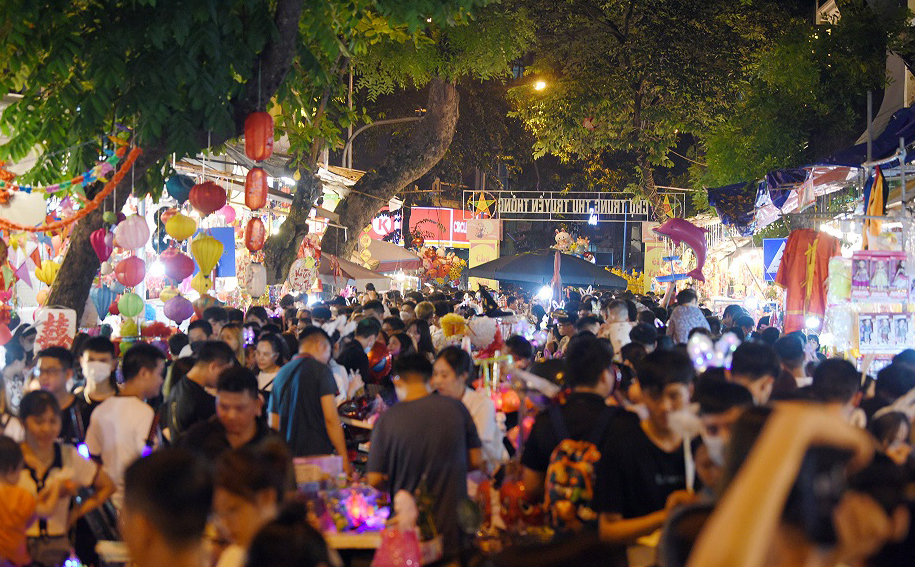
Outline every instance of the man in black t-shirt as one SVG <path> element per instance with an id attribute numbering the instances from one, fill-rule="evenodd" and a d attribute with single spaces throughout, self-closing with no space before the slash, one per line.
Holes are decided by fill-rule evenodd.
<path id="1" fill-rule="evenodd" d="M 694 499 L 694 495 L 686 490 L 691 483 L 687 478 L 683 436 L 671 425 L 671 414 L 687 409 L 690 399 L 694 370 L 689 357 L 676 351 L 668 352 L 655 351 L 647 356 L 637 367 L 637 376 L 649 417 L 641 421 L 635 419 L 619 420 L 611 433 L 607 454 L 599 461 L 596 507 L 600 514 L 600 534 L 602 539 L 610 543 L 628 545 L 662 527 L 671 508 Z"/>
<path id="2" fill-rule="evenodd" d="M 368 353 L 376 342 L 381 326 L 374 317 L 361 320 L 358 324 L 353 339 L 344 349 L 337 358 L 337 362 L 349 371 L 353 372 L 358 371 L 363 379 L 367 380 L 369 376 L 369 364 Z"/>
<path id="3" fill-rule="evenodd" d="M 606 342 L 598 339 L 591 334 L 571 338 L 566 355 L 566 384 L 572 386 L 572 391 L 561 408 L 562 420 L 571 439 L 582 440 L 587 438 L 602 419 L 606 422 L 605 429 L 610 431 L 615 420 L 629 418 L 629 413 L 618 407 L 607 406 L 605 400 L 612 394 L 615 384 L 615 370 L 612 366 L 613 354 Z M 521 461 L 523 466 L 523 479 L 526 495 L 531 503 L 543 500 L 545 477 L 552 453 L 564 438 L 556 431 L 548 410 L 538 415 L 525 446 Z M 604 433 L 598 446 L 603 460 L 611 436 Z"/>
<path id="4" fill-rule="evenodd" d="M 179 437 L 193 425 L 207 420 L 215 414 L 215 398 L 207 392 L 205 388 L 214 388 L 222 371 L 236 364 L 235 354 L 227 343 L 216 341 L 205 341 L 201 346 L 195 364 L 184 378 L 173 386 L 163 408 L 164 415 L 162 420 L 163 428 L 168 430 L 168 437 L 172 443 L 177 442 Z"/>
<path id="5" fill-rule="evenodd" d="M 259 395 L 257 379 L 250 370 L 239 366 L 227 369 L 219 376 L 216 387 L 216 415 L 208 420 L 194 425 L 181 438 L 178 445 L 204 455 L 211 461 L 215 461 L 224 451 L 252 445 L 257 445 L 269 440 L 282 442 L 282 437 L 276 432 L 268 427 L 265 420 L 258 419 L 263 409 L 263 402 Z"/>

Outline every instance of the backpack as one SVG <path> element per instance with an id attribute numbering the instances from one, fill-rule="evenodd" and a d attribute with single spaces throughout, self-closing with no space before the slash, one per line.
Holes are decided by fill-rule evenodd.
<path id="1" fill-rule="evenodd" d="M 561 406 L 555 406 L 548 411 L 552 426 L 560 441 L 552 452 L 545 476 L 545 509 L 550 526 L 558 532 L 577 532 L 597 525 L 598 515 L 592 504 L 595 494 L 596 466 L 601 457 L 599 446 L 614 413 L 609 407 L 603 410 L 594 427 L 586 438 L 579 440 L 572 439 L 563 420 Z"/>

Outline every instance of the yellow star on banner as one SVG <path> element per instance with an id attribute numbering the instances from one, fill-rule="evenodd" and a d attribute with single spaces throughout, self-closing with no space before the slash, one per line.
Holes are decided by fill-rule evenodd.
<path id="1" fill-rule="evenodd" d="M 474 202 L 472 196 L 470 200 L 470 205 L 475 208 L 475 215 L 480 216 L 484 214 L 489 214 L 491 217 L 490 207 L 496 203 L 496 199 L 487 199 L 485 193 L 481 191 L 478 195 L 476 202 Z"/>

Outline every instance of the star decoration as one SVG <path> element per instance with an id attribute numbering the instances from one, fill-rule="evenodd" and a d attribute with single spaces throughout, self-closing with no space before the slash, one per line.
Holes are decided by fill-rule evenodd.
<path id="1" fill-rule="evenodd" d="M 475 216 L 479 217 L 485 214 L 486 215 L 493 216 L 489 208 L 496 203 L 496 199 L 487 199 L 485 192 L 479 192 L 475 202 L 472 196 L 469 203 L 475 210 Z"/>

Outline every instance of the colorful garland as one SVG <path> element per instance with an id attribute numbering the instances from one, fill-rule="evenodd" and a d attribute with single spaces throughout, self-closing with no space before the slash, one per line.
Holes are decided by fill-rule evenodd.
<path id="1" fill-rule="evenodd" d="M 69 180 L 43 187 L 22 186 L 13 182 L 11 176 L 0 176 L 0 190 L 30 192 L 38 191 L 53 194 L 73 188 L 72 189 L 83 195 L 82 187 L 99 180 L 108 181 L 105 176 L 113 172 L 118 163 L 127 151 L 127 143 L 117 138 L 112 136 L 110 140 L 120 147 L 115 151 L 103 150 L 107 157 L 92 168 L 80 175 Z"/>
<path id="2" fill-rule="evenodd" d="M 0 229 L 21 231 L 37 233 L 58 230 L 70 226 L 99 207 L 107 196 L 111 194 L 133 165 L 135 161 L 143 152 L 140 148 L 133 148 L 125 159 L 121 168 L 94 198 L 86 203 L 85 207 L 81 209 L 71 217 L 47 224 L 31 227 L 22 225 L 0 218 Z"/>

